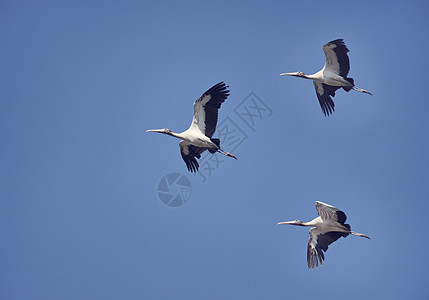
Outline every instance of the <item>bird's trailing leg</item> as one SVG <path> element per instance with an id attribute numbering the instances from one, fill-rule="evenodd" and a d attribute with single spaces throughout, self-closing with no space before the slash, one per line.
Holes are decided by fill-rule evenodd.
<path id="1" fill-rule="evenodd" d="M 349 232 L 352 234 L 360 237 L 364 237 L 368 239 L 372 239 L 370 237 L 364 234 L 358 233 L 351 231 Z"/>
<path id="2" fill-rule="evenodd" d="M 217 151 L 218 152 L 225 155 L 229 157 L 231 157 L 237 160 L 238 158 L 234 156 L 234 155 L 230 153 L 225 151 L 225 150 L 219 148 Z"/>
<path id="3" fill-rule="evenodd" d="M 352 88 L 356 91 L 364 93 L 371 95 L 373 94 L 368 91 L 360 88 L 359 88 L 355 86 Z"/>

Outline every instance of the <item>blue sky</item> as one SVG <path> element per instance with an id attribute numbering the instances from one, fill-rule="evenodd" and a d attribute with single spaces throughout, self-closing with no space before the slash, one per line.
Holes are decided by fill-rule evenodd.
<path id="1" fill-rule="evenodd" d="M 362 1 L 358 3 L 309 1 L 253 1 L 243 2 L 163 1 L 6 1 L 0 1 L 0 155 L 0 237 L 0 295 L 2 299 L 273 299 L 298 297 L 305 300 L 318 293 L 320 299 L 428 299 L 427 270 L 429 263 L 424 252 L 429 246 L 426 236 L 429 186 L 429 104 L 427 94 L 429 6 L 425 1 Z M 247 138 L 239 145 L 223 143 L 225 149 L 234 153 L 240 160 L 218 157 L 223 163 L 205 179 L 188 173 L 179 153 L 177 139 L 144 132 L 148 129 L 167 127 L 178 133 L 188 128 L 192 115 L 192 104 L 205 90 L 221 80 L 230 85 L 231 95 L 221 108 L 219 121 L 233 122 Z M 324 65 L 323 43 L 343 37 L 350 50 L 351 72 L 357 86 L 373 92 L 374 96 L 339 90 L 335 98 L 336 111 L 330 118 L 323 117 L 311 81 L 279 76 L 282 72 L 301 71 L 312 74 Z M 307 228 L 275 225 L 279 221 L 316 218 L 315 199 L 345 210 L 353 230 L 372 236 L 372 241 L 351 236 L 330 246 L 323 266 L 309 272 L 306 262 Z M 175 208 L 164 205 L 157 197 L 158 182 L 169 173 L 180 173 L 190 180 L 193 192 L 185 205 Z M 273 113 L 262 115 L 251 129 L 235 111 L 253 92 Z"/>

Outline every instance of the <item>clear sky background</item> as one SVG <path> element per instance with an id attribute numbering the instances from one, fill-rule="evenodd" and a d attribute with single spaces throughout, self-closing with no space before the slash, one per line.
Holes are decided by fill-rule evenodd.
<path id="1" fill-rule="evenodd" d="M 317 294 L 319 299 L 429 299 L 427 239 L 429 200 L 429 103 L 428 98 L 429 8 L 428 1 L 245 1 L 1 1 L 0 6 L 0 237 L 0 299 L 308 299 Z M 187 129 L 192 119 L 192 103 L 206 90 L 221 80 L 230 85 L 231 95 L 220 109 L 220 122 L 228 117 L 248 137 L 237 147 L 223 141 L 224 148 L 239 157 L 239 161 L 214 155 L 223 162 L 203 183 L 202 176 L 189 174 L 179 152 L 178 141 L 168 136 L 145 133 L 146 129 L 167 127 L 177 132 Z M 343 37 L 350 50 L 351 72 L 357 86 L 373 92 L 374 96 L 339 90 L 335 98 L 336 111 L 329 119 L 323 116 L 311 81 L 278 75 L 283 72 L 301 71 L 312 74 L 324 66 L 323 43 Z M 309 272 L 306 261 L 308 228 L 275 225 L 279 221 L 299 219 L 306 221 L 318 216 L 313 201 L 320 200 L 344 210 L 353 229 L 371 236 L 372 241 L 351 236 L 330 245 L 323 266 Z M 192 194 L 186 204 L 174 209 L 159 201 L 156 187 L 163 176 L 175 172 L 185 175 L 192 183 Z M 271 109 L 272 115 L 262 115 L 251 129 L 234 111 L 252 91 Z"/>

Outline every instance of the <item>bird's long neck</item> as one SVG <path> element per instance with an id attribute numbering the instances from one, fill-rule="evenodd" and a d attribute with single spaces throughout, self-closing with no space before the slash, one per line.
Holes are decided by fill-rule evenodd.
<path id="1" fill-rule="evenodd" d="M 308 222 L 300 222 L 303 224 L 300 226 L 316 227 L 323 223 L 323 222 L 320 216 Z"/>
<path id="2" fill-rule="evenodd" d="M 296 225 L 301 226 L 313 227 L 317 224 L 313 224 L 313 222 L 311 221 L 309 222 L 301 222 L 300 224 L 296 224 Z"/>
<path id="3" fill-rule="evenodd" d="M 171 131 L 167 133 L 165 133 L 173 137 L 178 138 L 182 140 L 185 140 L 185 138 L 182 133 L 176 133 Z"/>
<path id="4" fill-rule="evenodd" d="M 305 222 L 298 220 L 293 223 L 290 223 L 290 224 L 298 226 L 305 226 L 309 227 L 314 226 L 316 225 L 312 223 L 314 223 L 313 221 L 315 220 L 313 220 L 309 222 Z"/>
<path id="5" fill-rule="evenodd" d="M 316 78 L 315 74 L 309 75 L 311 74 L 304 74 L 300 76 L 302 77 L 300 78 L 315 80 L 313 79 L 317 79 Z"/>

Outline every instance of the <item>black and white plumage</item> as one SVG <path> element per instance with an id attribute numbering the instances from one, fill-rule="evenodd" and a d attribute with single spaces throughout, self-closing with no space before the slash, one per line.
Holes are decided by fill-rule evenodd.
<path id="1" fill-rule="evenodd" d="M 220 109 L 221 105 L 227 98 L 230 92 L 224 82 L 220 82 L 209 89 L 198 99 L 194 103 L 194 115 L 191 125 L 188 130 L 181 133 L 175 133 L 166 128 L 160 129 L 147 130 L 147 132 L 156 132 L 166 134 L 181 139 L 179 144 L 181 155 L 186 164 L 187 168 L 190 172 L 196 172 L 200 168 L 196 158 L 200 158 L 202 153 L 207 150 L 212 154 L 218 152 L 227 156 L 237 159 L 234 155 L 223 150 L 220 146 L 220 140 L 212 137 L 216 129 L 218 117 L 218 110 Z"/>
<path id="2" fill-rule="evenodd" d="M 334 97 L 336 90 L 342 88 L 347 92 L 353 89 L 354 90 L 372 95 L 370 92 L 359 88 L 354 85 L 354 78 L 347 78 L 350 68 L 350 64 L 348 54 L 349 50 L 344 43 L 343 39 L 338 39 L 325 44 L 322 48 L 326 57 L 326 63 L 322 70 L 312 75 L 308 75 L 301 72 L 287 73 L 283 73 L 279 75 L 286 75 L 304 78 L 307 79 L 312 79 L 315 87 L 316 92 L 320 105 L 325 116 L 328 116 L 335 111 L 335 105 L 331 97 Z"/>
<path id="3" fill-rule="evenodd" d="M 317 267 L 322 264 L 322 262 L 325 258 L 323 253 L 327 251 L 329 245 L 336 241 L 341 237 L 346 237 L 350 234 L 370 239 L 370 237 L 360 233 L 352 232 L 349 224 L 344 224 L 347 218 L 344 212 L 328 204 L 316 200 L 316 206 L 319 216 L 311 221 L 309 222 L 304 222 L 297 220 L 293 221 L 281 222 L 277 224 L 287 224 L 299 226 L 307 226 L 312 227 L 309 232 L 309 239 L 307 249 L 307 261 L 309 269 Z"/>

